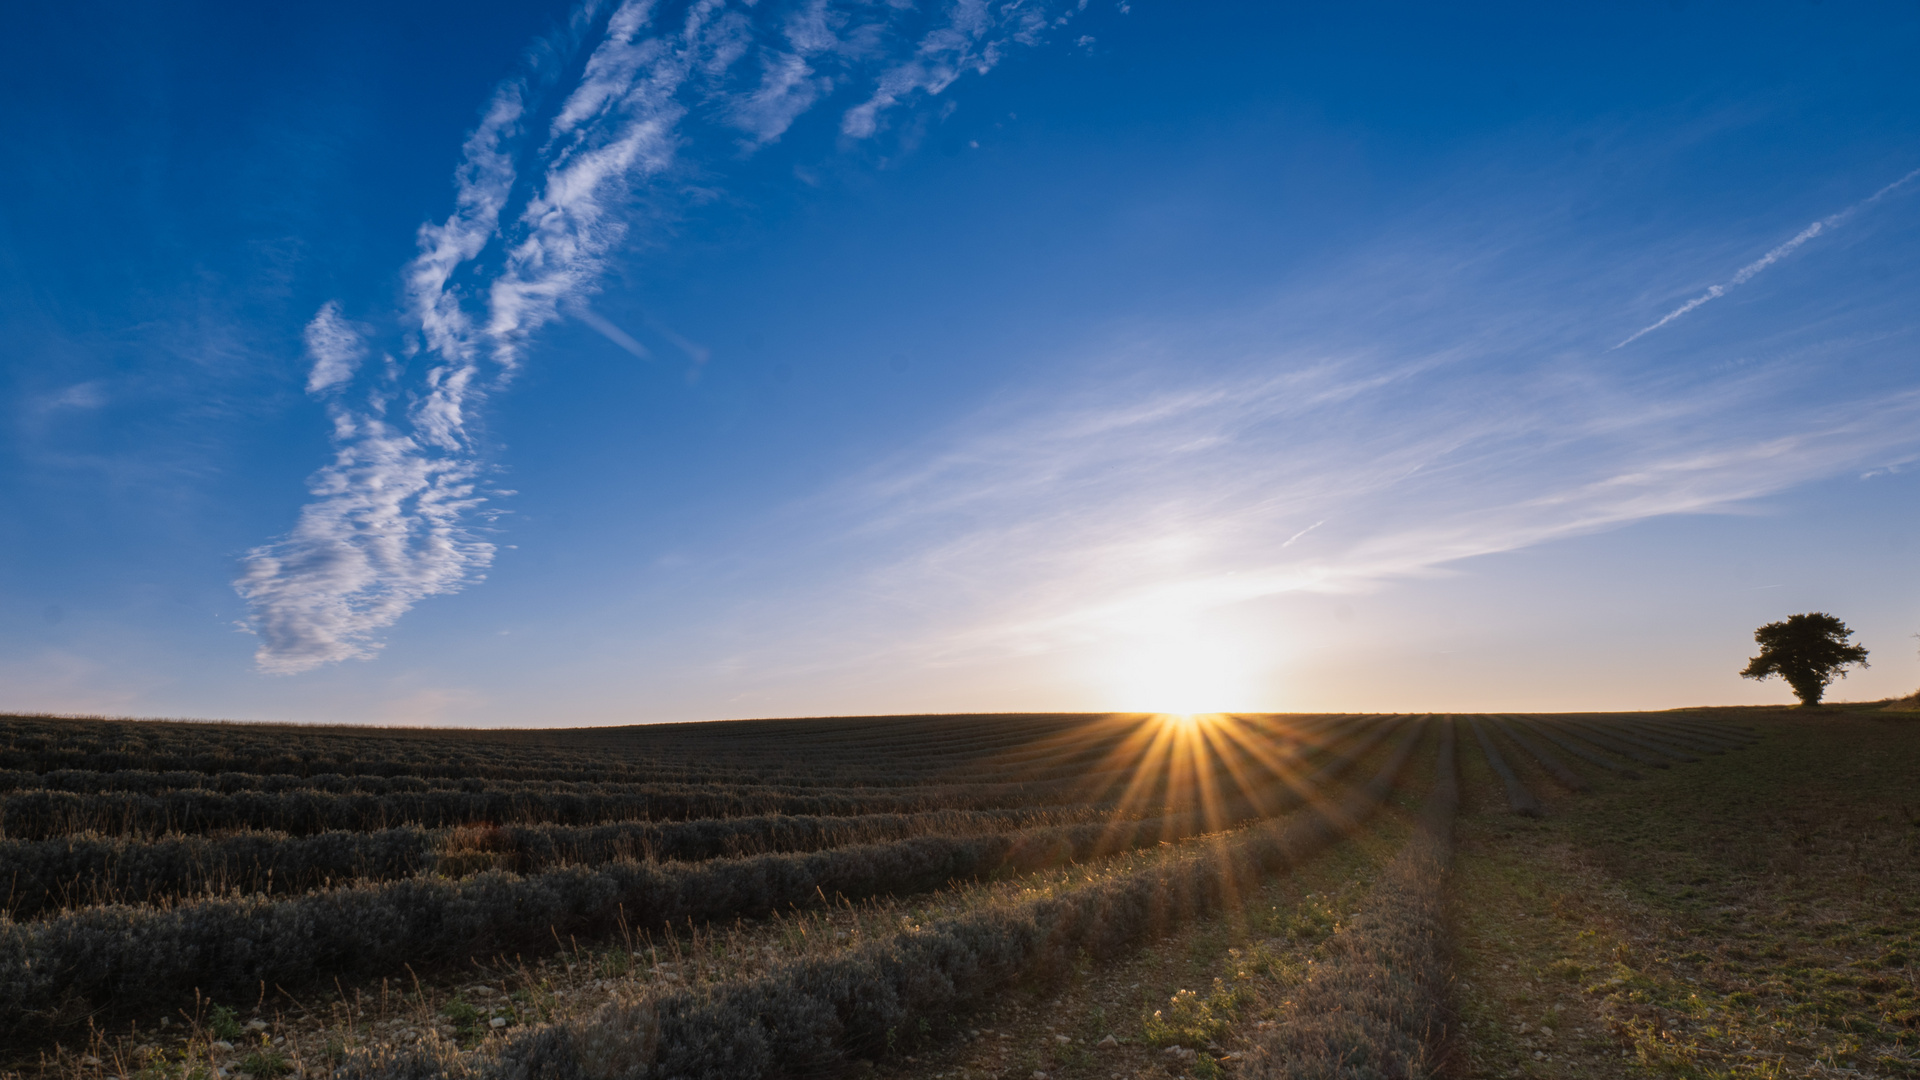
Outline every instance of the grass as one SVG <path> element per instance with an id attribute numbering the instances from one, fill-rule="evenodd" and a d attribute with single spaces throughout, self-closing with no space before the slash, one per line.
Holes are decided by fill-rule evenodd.
<path id="1" fill-rule="evenodd" d="M 1456 904 L 1460 925 L 1462 1006 L 1473 1076 L 1582 1076 L 1773 1077 L 1820 1075 L 1920 1076 L 1920 790 L 1920 722 L 1879 709 L 1831 706 L 1819 711 L 1743 710 L 1733 714 L 1764 734 L 1753 747 L 1634 781 L 1608 780 L 1590 798 L 1553 797 L 1547 818 L 1529 822 L 1505 813 L 1490 795 L 1490 776 L 1471 786 L 1481 795 L 1463 821 Z"/>

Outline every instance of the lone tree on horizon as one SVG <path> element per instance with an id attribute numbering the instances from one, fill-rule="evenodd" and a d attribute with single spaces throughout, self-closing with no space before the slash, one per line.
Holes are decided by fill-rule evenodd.
<path id="1" fill-rule="evenodd" d="M 1785 621 L 1767 623 L 1754 632 L 1761 649 L 1740 674 L 1744 677 L 1759 680 L 1778 674 L 1786 681 L 1804 706 L 1819 706 L 1826 687 L 1835 679 L 1845 677 L 1845 667 L 1856 664 L 1867 668 L 1868 649 L 1849 642 L 1852 632 L 1841 620 L 1829 614 L 1817 612 L 1792 615 Z"/>

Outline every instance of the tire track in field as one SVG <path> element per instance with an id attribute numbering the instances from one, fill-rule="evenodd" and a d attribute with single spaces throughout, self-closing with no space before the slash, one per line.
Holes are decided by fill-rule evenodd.
<path id="1" fill-rule="evenodd" d="M 1308 1080 L 1337 1077 L 1413 1080 L 1437 1075 L 1446 1059 L 1452 1016 L 1447 1000 L 1451 960 L 1444 915 L 1460 792 L 1455 757 L 1455 724 L 1450 718 L 1442 728 L 1434 784 L 1412 839 L 1381 875 L 1350 926 L 1329 941 L 1328 958 L 1278 1009 L 1277 1024 L 1253 1039 L 1239 1074 L 1252 1080 Z"/>

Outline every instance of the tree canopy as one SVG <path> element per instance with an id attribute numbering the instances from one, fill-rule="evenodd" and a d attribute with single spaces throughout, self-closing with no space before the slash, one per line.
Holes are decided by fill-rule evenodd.
<path id="1" fill-rule="evenodd" d="M 1767 623 L 1756 630 L 1754 636 L 1762 649 L 1740 673 L 1745 678 L 1764 679 L 1773 675 L 1781 676 L 1805 706 L 1819 705 L 1825 689 L 1834 679 L 1846 676 L 1845 668 L 1855 664 L 1866 668 L 1868 649 L 1848 641 L 1853 633 L 1841 620 L 1827 613 L 1794 614 L 1784 621 Z"/>

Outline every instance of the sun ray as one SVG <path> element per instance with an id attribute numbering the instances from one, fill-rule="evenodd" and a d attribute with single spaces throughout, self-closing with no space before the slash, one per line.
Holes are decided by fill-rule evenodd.
<path id="1" fill-rule="evenodd" d="M 1267 817 L 1276 804 L 1267 795 L 1268 783 L 1255 780 L 1247 766 L 1248 758 L 1265 767 L 1269 756 L 1265 748 L 1239 730 L 1240 720 L 1236 717 L 1223 715 L 1199 727 L 1200 736 L 1206 741 L 1210 753 L 1220 761 L 1231 777 L 1242 798 L 1255 817 Z M 1227 814 L 1223 805 L 1218 819 L 1210 822 L 1214 828 L 1225 827 Z"/>

